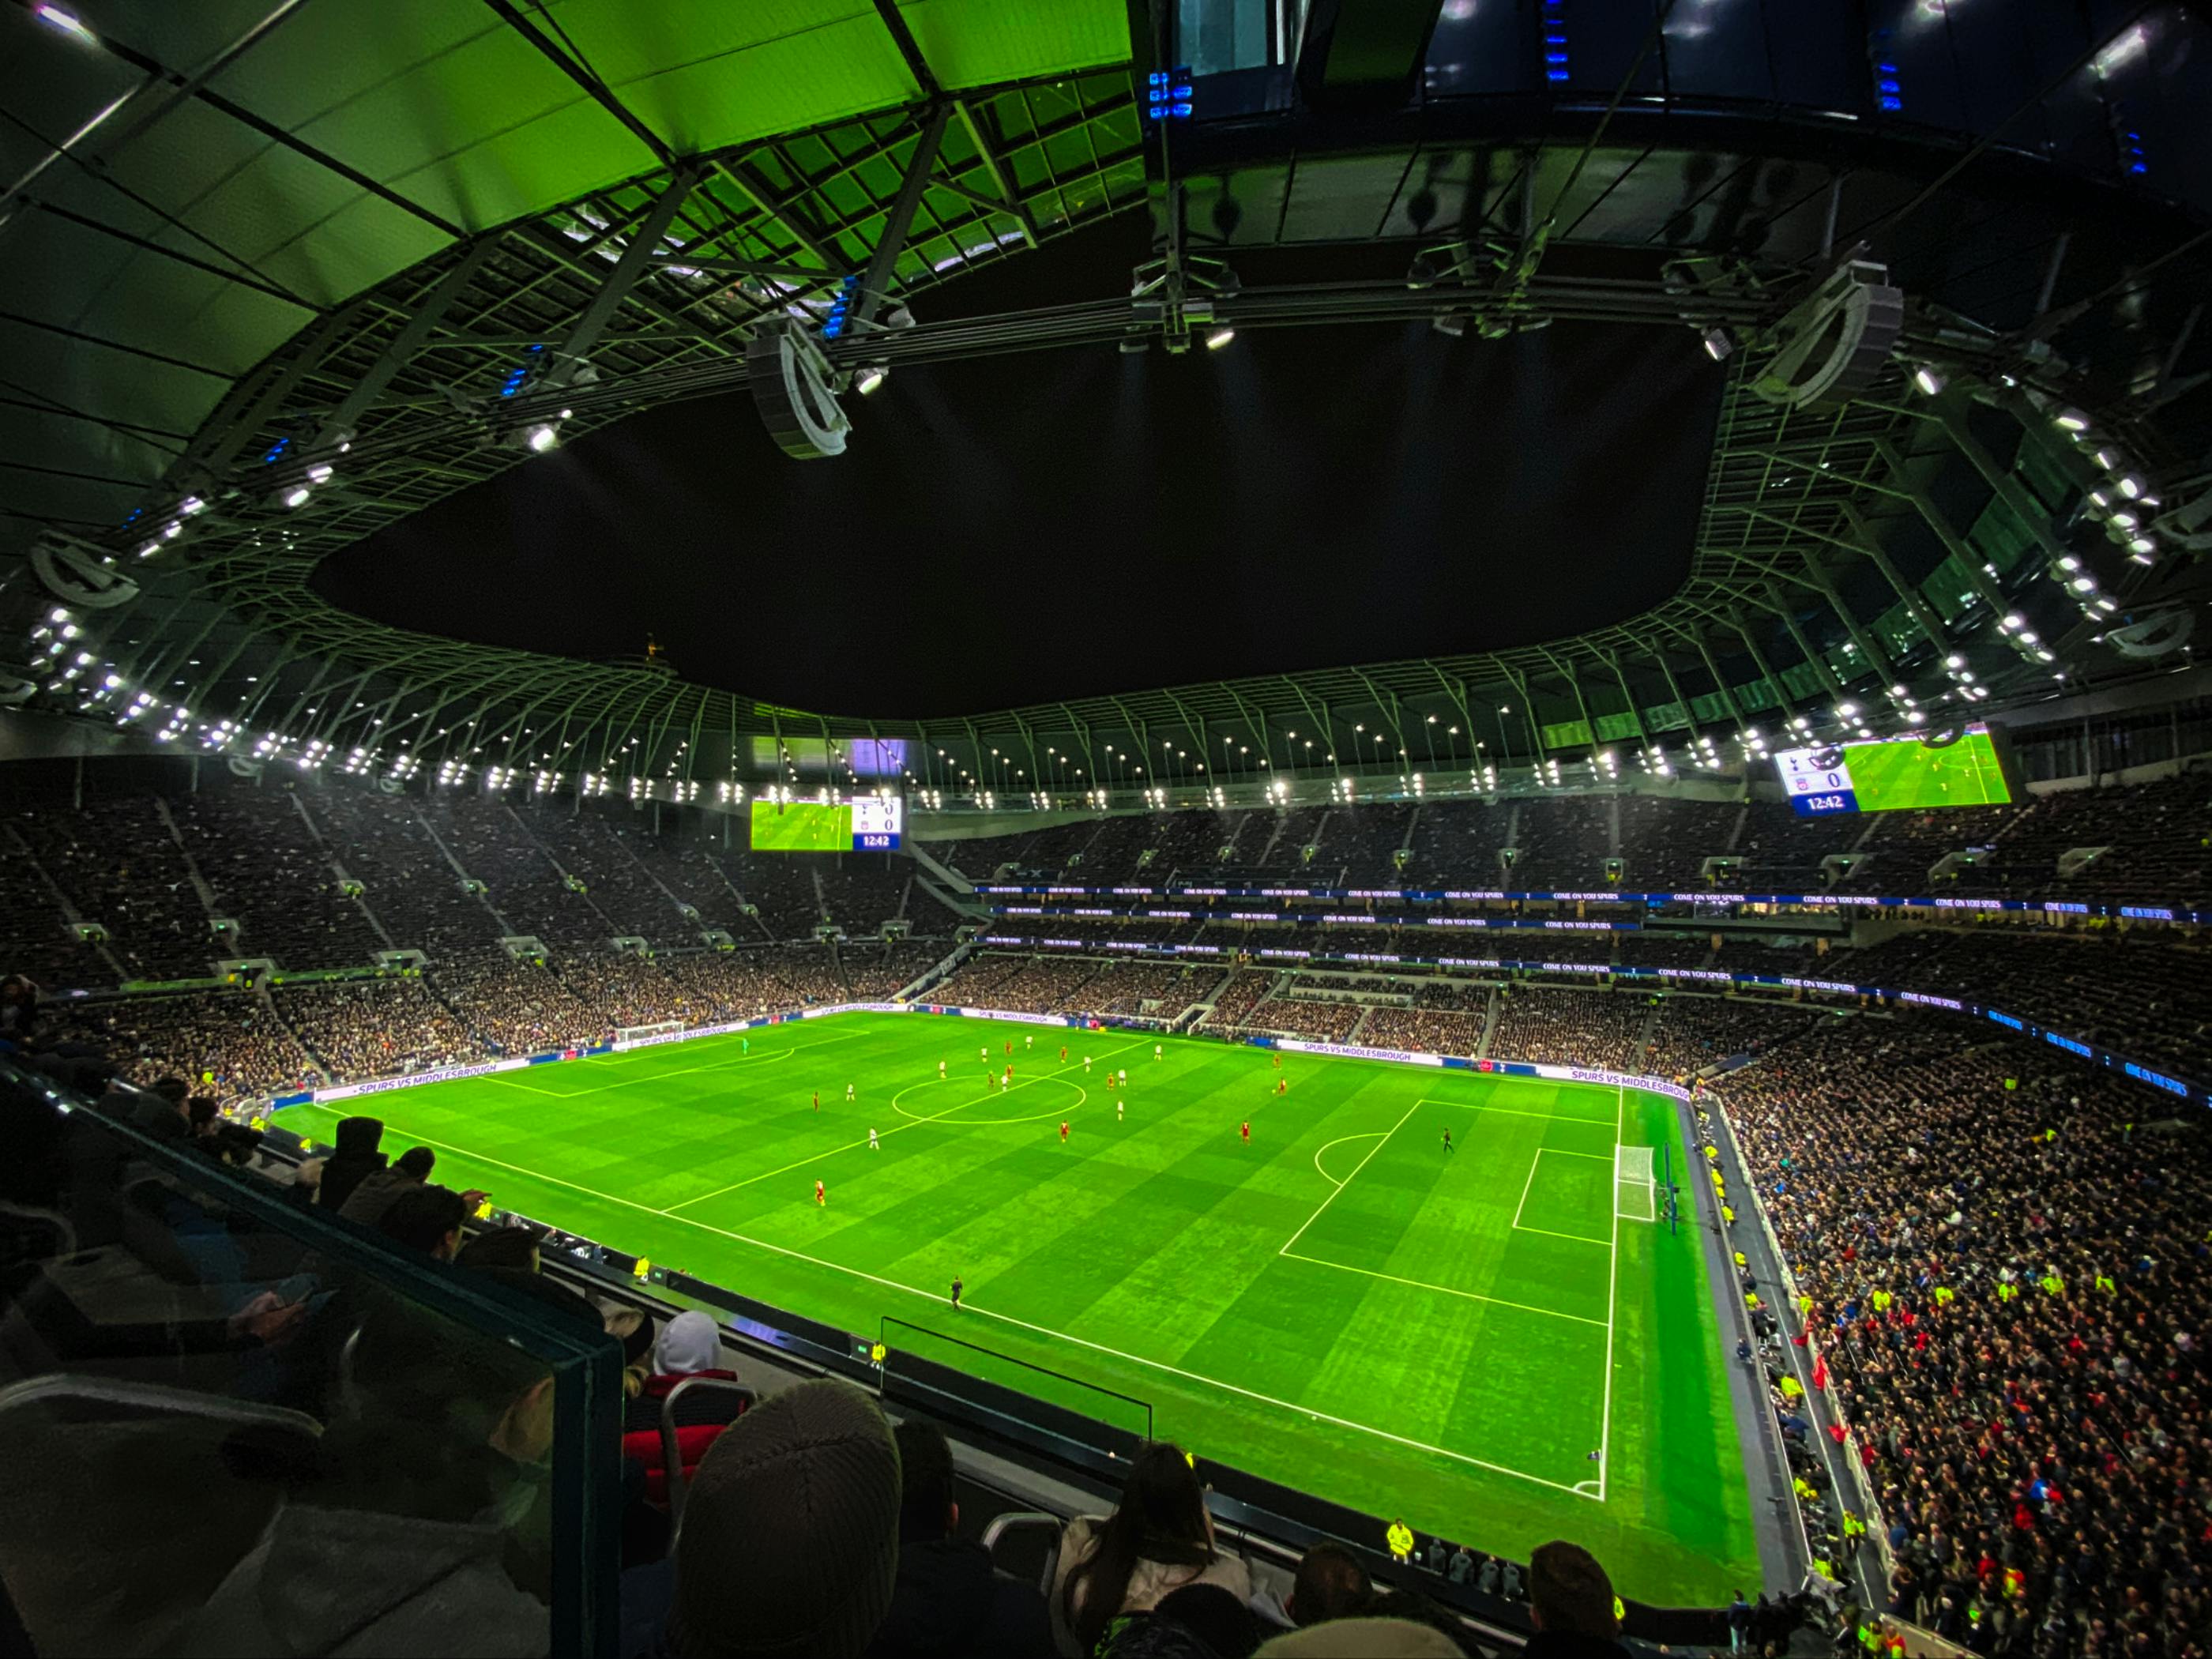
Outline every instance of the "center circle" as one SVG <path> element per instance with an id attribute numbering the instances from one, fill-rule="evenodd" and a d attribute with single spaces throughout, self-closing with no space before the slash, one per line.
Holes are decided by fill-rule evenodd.
<path id="1" fill-rule="evenodd" d="M 903 1103 L 908 1096 L 928 1090 L 950 1089 L 959 1086 L 963 1080 L 957 1078 L 930 1079 L 897 1091 L 890 1103 L 902 1115 L 917 1121 L 939 1121 L 957 1125 L 978 1127 L 1023 1123 L 1066 1117 L 1086 1101 L 1088 1090 L 1069 1079 L 1048 1075 L 1018 1081 L 1004 1093 L 1011 1096 L 1042 1085 L 1074 1091 L 1073 1103 L 1023 1115 L 981 1118 L 965 1115 L 964 1107 L 988 1105 L 991 1096 L 978 1097 L 934 1111 L 909 1109 Z"/>

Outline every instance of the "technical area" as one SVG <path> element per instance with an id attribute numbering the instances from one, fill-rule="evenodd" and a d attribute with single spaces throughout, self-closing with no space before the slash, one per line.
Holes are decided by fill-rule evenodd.
<path id="1" fill-rule="evenodd" d="M 1197 1654 L 1862 1649 L 2065 1659 L 2203 1644 L 2203 1543 L 2173 1518 L 2212 1476 L 2198 1400 L 2212 1103 L 2212 722 L 2195 642 L 2212 532 L 2210 23 L 2187 3 L 1859 0 L 1810 15 L 1772 0 L 812 0 L 761 9 L 499 0 L 395 11 L 348 0 L 20 2 L 3 11 L 0 399 L 0 1085 L 20 1158 L 5 1178 L 0 1586 L 27 1650 Z M 787 1457 L 840 1496 L 799 1516 L 757 1474 Z"/>

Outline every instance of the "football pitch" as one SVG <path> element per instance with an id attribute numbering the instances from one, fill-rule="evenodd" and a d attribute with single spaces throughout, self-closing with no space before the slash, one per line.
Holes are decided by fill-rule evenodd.
<path id="1" fill-rule="evenodd" d="M 350 1111 L 383 1117 L 387 1152 L 423 1143 L 438 1150 L 438 1180 L 486 1188 L 503 1206 L 870 1339 L 887 1316 L 1150 1403 L 1158 1434 L 1250 1473 L 1514 1558 L 1561 1535 L 1595 1549 L 1625 1593 L 1666 1604 L 1722 1603 L 1759 1578 L 1747 1491 L 1702 1244 L 1694 1231 L 1614 1216 L 1614 1146 L 1665 1147 L 1677 1172 L 1690 1168 L 1674 1102 L 1654 1094 L 1382 1062 L 1286 1054 L 1194 1038 L 1098 1031 L 919 1013 L 852 1013 L 283 1111 L 280 1122 L 322 1139 Z M 884 1340 L 1034 1392 L 1035 1376 L 892 1325 Z M 1046 1398 L 1128 1425 L 1109 1401 L 1048 1391 Z M 959 1312 L 946 1304 L 955 1274 L 966 1285 Z"/>

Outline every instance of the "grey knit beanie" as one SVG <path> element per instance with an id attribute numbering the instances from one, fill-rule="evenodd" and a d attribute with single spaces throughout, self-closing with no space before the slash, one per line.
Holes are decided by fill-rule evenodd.
<path id="1" fill-rule="evenodd" d="M 686 1659 L 856 1659 L 866 1649 L 890 1604 L 896 1568 L 902 1474 L 894 1437 L 873 1401 L 852 1384 L 827 1379 L 805 1382 L 764 1399 L 714 1440 L 699 1465 L 687 1494 L 678 1547 L 672 1646 Z"/>

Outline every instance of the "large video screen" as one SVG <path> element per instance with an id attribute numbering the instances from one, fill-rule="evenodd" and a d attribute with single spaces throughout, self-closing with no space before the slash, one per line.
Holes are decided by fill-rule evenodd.
<path id="1" fill-rule="evenodd" d="M 1992 736 L 1984 727 L 1972 726 L 1950 744 L 1935 746 L 1911 738 L 1857 741 L 1826 747 L 1777 751 L 1777 768 L 1796 816 L 1811 817 L 1847 812 L 1911 810 L 2003 804 L 2012 799 Z"/>
<path id="2" fill-rule="evenodd" d="M 758 798 L 750 802 L 750 845 L 754 850 L 785 852 L 835 852 L 895 849 L 902 843 L 903 801 L 896 798 L 860 796 L 840 801 L 784 801 Z"/>

